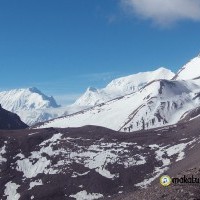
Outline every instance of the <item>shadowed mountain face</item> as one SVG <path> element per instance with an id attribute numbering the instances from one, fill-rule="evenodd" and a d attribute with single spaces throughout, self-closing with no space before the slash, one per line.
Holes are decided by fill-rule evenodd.
<path id="1" fill-rule="evenodd" d="M 25 123 L 21 121 L 20 117 L 18 115 L 8 111 L 2 108 L 0 104 L 0 129 L 10 130 L 19 129 L 23 129 L 28 127 Z"/>
<path id="2" fill-rule="evenodd" d="M 139 196 L 138 192 L 144 194 L 145 188 L 152 187 L 159 181 L 159 177 L 164 174 L 175 176 L 179 173 L 199 165 L 200 141 L 200 136 L 199 132 L 200 126 L 198 115 L 196 118 L 186 123 L 182 123 L 172 126 L 146 131 L 142 131 L 131 133 L 122 133 L 113 131 L 105 128 L 93 126 L 89 126 L 78 128 L 56 129 L 51 128 L 45 129 L 9 131 L 0 131 L 0 170 L 1 174 L 0 179 L 0 199 L 4 200 L 9 199 L 15 199 L 26 200 L 28 199 L 47 200 L 77 199 L 78 200 L 106 198 L 110 196 L 117 199 L 123 199 L 124 196 L 130 199 L 128 195 L 133 193 L 138 195 L 138 199 L 161 199 L 161 197 L 157 198 L 144 198 Z M 163 188 L 157 186 L 161 191 Z"/>

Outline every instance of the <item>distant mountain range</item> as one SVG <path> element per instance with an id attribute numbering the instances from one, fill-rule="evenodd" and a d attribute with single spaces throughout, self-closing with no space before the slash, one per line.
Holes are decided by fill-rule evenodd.
<path id="1" fill-rule="evenodd" d="M 153 128 L 176 124 L 178 122 L 185 119 L 191 111 L 198 109 L 200 102 L 200 57 L 196 57 L 180 69 L 178 73 L 173 75 L 173 73 L 162 68 L 162 69 L 157 70 L 159 76 L 155 79 L 149 79 L 144 76 L 144 80 L 141 88 L 139 84 L 135 84 L 140 87 L 135 86 L 131 94 L 119 97 L 104 103 L 98 104 L 90 108 L 61 118 L 55 119 L 45 123 L 38 127 L 80 127 L 86 125 L 94 125 L 106 127 L 114 130 L 127 132 Z M 95 101 L 91 101 L 94 95 L 89 95 L 90 103 Z M 190 79 L 182 80 L 186 78 L 185 74 L 188 74 Z M 98 93 L 98 90 L 93 90 L 89 93 Z M 85 95 L 83 95 L 82 99 L 87 99 L 83 97 L 90 91 L 87 91 Z M 127 80 L 127 78 L 123 78 L 122 80 Z M 143 76 L 142 74 L 141 74 L 141 81 Z M 113 81 L 118 83 L 121 81 Z M 133 78 L 132 83 L 135 83 Z M 100 92 L 105 90 L 103 88 Z M 157 78 L 160 76 L 162 79 Z M 197 66 L 199 66 L 199 71 L 197 67 Z M 193 72 L 195 68 L 195 73 Z M 133 87 L 128 87 L 132 89 Z"/>
<path id="2" fill-rule="evenodd" d="M 58 117 L 80 111 L 84 109 L 110 100 L 117 97 L 123 96 L 132 92 L 137 91 L 143 86 L 147 83 L 155 79 L 165 78 L 170 79 L 175 75 L 169 70 L 162 68 L 158 68 L 160 69 L 150 72 L 146 72 L 133 75 L 113 80 L 106 88 L 102 89 L 98 89 L 90 87 L 87 90 L 74 104 L 67 106 L 59 106 L 53 97 L 49 97 L 36 88 L 16 89 L 8 91 L 4 91 L 0 92 L 0 102 L 4 108 L 10 111 L 18 114 L 25 123 L 32 125 L 36 123 L 46 121 Z"/>
<path id="3" fill-rule="evenodd" d="M 169 70 L 164 68 L 160 68 L 154 71 L 148 72 L 143 72 L 124 77 L 119 78 L 112 81 L 104 88 L 100 89 L 89 87 L 84 94 L 71 105 L 67 106 L 59 106 L 53 97 L 48 97 L 36 88 L 22 89 L 0 92 L 0 102 L 5 109 L 17 113 L 26 124 L 33 125 L 39 122 L 47 122 L 38 127 L 77 127 L 85 125 L 93 125 L 102 126 L 113 129 L 127 132 L 132 131 L 152 128 L 175 124 L 179 121 L 184 119 L 192 110 L 198 108 L 200 101 L 200 56 L 197 56 L 185 65 L 175 74 Z"/>
<path id="4" fill-rule="evenodd" d="M 68 107 L 58 105 L 54 98 L 53 97 L 49 97 L 41 92 L 41 91 L 34 87 L 33 88 L 17 89 L 12 90 L 8 91 L 4 91 L 0 92 L 0 103 L 4 109 L 5 109 L 18 114 L 21 118 L 23 122 L 27 124 L 32 125 L 36 123 L 45 121 L 61 116 L 78 111 L 75 109 L 82 109 L 81 107 L 73 106 L 66 106 Z"/>

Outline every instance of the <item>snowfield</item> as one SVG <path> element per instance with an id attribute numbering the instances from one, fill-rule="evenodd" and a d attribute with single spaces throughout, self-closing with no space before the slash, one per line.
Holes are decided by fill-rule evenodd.
<path id="1" fill-rule="evenodd" d="M 185 65 L 180 69 L 175 77 L 176 80 L 188 80 L 195 79 L 200 77 L 200 55 L 198 55 L 198 56 L 194 58 Z"/>

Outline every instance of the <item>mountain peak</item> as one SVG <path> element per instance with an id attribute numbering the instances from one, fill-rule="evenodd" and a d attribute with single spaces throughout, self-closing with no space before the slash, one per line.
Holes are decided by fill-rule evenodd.
<path id="1" fill-rule="evenodd" d="M 171 74 L 174 74 L 172 71 L 164 67 L 160 67 L 153 72 L 163 72 Z"/>
<path id="2" fill-rule="evenodd" d="M 30 87 L 32 88 L 16 89 L 0 92 L 0 102 L 4 108 L 12 112 L 14 111 L 21 110 L 37 109 L 50 108 L 54 108 L 59 107 L 54 98 L 53 97 L 49 97 L 43 93 L 35 87 Z"/>
<path id="3" fill-rule="evenodd" d="M 111 81 L 106 87 L 101 89 L 97 89 L 93 87 L 89 87 L 86 91 L 75 103 L 75 105 L 88 107 L 92 106 L 109 101 L 109 100 L 122 96 L 135 92 L 139 91 L 142 87 L 153 80 L 160 79 L 167 79 L 169 80 L 173 78 L 175 74 L 169 70 L 163 67 L 161 67 L 154 71 L 144 72 L 142 72 L 123 77 L 118 78 Z"/>
<path id="4" fill-rule="evenodd" d="M 90 92 L 97 92 L 98 91 L 95 87 L 91 87 L 91 86 L 87 88 L 87 91 Z"/>
<path id="5" fill-rule="evenodd" d="M 42 93 L 38 88 L 34 87 L 31 87 L 27 89 L 31 92 L 42 94 L 40 93 Z"/>

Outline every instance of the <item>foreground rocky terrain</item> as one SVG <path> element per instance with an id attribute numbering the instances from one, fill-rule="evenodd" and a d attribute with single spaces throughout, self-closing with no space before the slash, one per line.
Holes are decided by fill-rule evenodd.
<path id="1" fill-rule="evenodd" d="M 178 184 L 173 184 L 173 183 L 168 187 L 164 187 L 158 183 L 155 183 L 154 185 L 144 190 L 139 190 L 135 192 L 127 192 L 126 194 L 120 195 L 115 195 L 111 198 L 105 198 L 103 199 L 116 200 L 143 200 L 147 199 L 158 200 L 162 199 L 169 200 L 199 200 L 200 198 L 200 184 L 184 184 L 180 183 Z M 196 178 L 200 178 L 200 167 L 194 167 L 196 168 L 191 168 L 176 175 L 177 179 L 185 176 L 186 178 L 190 178 L 193 176 Z"/>
<path id="2" fill-rule="evenodd" d="M 54 128 L 13 131 L 0 131 L 0 199 L 4 200 L 17 199 L 23 200 L 28 199 L 45 200 L 49 199 L 54 200 L 71 199 L 84 200 L 106 198 L 110 197 L 114 199 L 169 199 L 173 196 L 176 200 L 181 196 L 174 196 L 180 194 L 186 198 L 193 197 L 197 198 L 199 193 L 199 185 L 196 188 L 187 186 L 187 191 L 179 186 L 166 188 L 161 187 L 158 183 L 160 175 L 167 174 L 175 176 L 189 169 L 199 167 L 200 139 L 199 129 L 200 127 L 200 120 L 197 113 L 193 114 L 193 119 L 176 125 L 147 131 L 140 131 L 132 133 L 122 133 L 113 131 L 105 128 L 93 126 L 88 126 L 77 128 L 58 129 Z M 198 168 L 196 168 L 195 174 L 198 174 Z"/>

